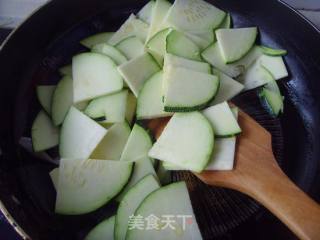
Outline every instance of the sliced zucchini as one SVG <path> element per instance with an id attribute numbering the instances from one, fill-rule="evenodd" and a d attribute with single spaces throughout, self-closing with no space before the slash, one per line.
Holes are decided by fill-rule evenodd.
<path id="1" fill-rule="evenodd" d="M 221 24 L 218 28 L 228 29 L 231 28 L 232 21 L 231 16 L 229 13 L 225 16 L 225 18 Z"/>
<path id="2" fill-rule="evenodd" d="M 224 60 L 227 64 L 236 62 L 245 56 L 250 50 L 254 45 L 257 35 L 257 27 L 251 27 L 249 28 L 224 29 L 215 30 L 216 35 L 219 48 L 222 56 Z"/>
<path id="3" fill-rule="evenodd" d="M 74 94 L 73 98 L 75 103 L 91 99 L 116 92 L 122 89 L 123 85 L 123 81 L 121 76 L 118 72 L 115 63 L 108 57 L 104 55 L 96 53 L 82 53 L 73 57 L 72 65 L 73 69 L 73 78 L 74 82 L 73 84 Z"/>
<path id="4" fill-rule="evenodd" d="M 99 119 L 103 119 L 102 121 L 106 123 L 117 123 L 124 122 L 125 120 L 126 109 L 128 90 L 122 90 L 120 92 L 105 96 L 97 98 L 91 101 L 87 107 L 84 112 L 87 115 L 91 118 L 96 120 Z"/>
<path id="5" fill-rule="evenodd" d="M 59 144 L 59 128 L 53 125 L 52 121 L 49 117 L 45 112 L 41 110 L 36 117 L 34 121 L 32 126 L 31 133 L 33 149 L 36 152 L 38 152 L 46 150 L 56 146 Z"/>
<path id="6" fill-rule="evenodd" d="M 135 124 L 132 130 L 121 156 L 120 160 L 123 161 L 135 161 L 144 157 L 147 157 L 148 153 L 148 152 L 152 146 L 152 141 L 150 136 L 146 130 L 142 127 L 137 124 Z"/>
<path id="7" fill-rule="evenodd" d="M 287 51 L 282 49 L 276 49 L 265 46 L 260 46 L 262 50 L 263 54 L 270 56 L 283 56 L 287 54 Z"/>
<path id="8" fill-rule="evenodd" d="M 120 192 L 127 183 L 130 178 L 133 166 L 133 164 L 129 162 L 111 161 L 113 160 L 104 161 L 89 159 L 82 160 L 80 159 L 61 159 L 59 170 L 59 182 L 57 190 L 57 197 L 56 201 L 55 212 L 59 214 L 70 215 L 77 215 L 91 212 L 99 208 L 104 205 Z"/>
<path id="9" fill-rule="evenodd" d="M 196 60 L 201 61 L 200 50 L 200 48 L 191 40 L 182 33 L 175 30 L 172 30 L 168 35 L 166 39 L 166 49 L 167 53 L 170 53 L 174 55 L 193 60 Z"/>
<path id="10" fill-rule="evenodd" d="M 134 215 L 135 211 L 144 199 L 148 195 L 152 192 L 160 188 L 160 186 L 158 182 L 153 175 L 148 175 L 142 179 L 131 188 L 123 197 L 119 205 L 116 216 L 115 224 L 115 228 L 114 232 L 115 240 L 126 240 L 126 234 L 130 218 L 130 216 Z"/>
<path id="11" fill-rule="evenodd" d="M 164 161 L 170 162 L 189 170 L 197 172 L 201 172 L 207 165 L 212 153 L 214 142 L 214 133 L 211 125 L 204 115 L 198 112 L 193 112 L 189 113 L 178 113 L 174 114 L 158 139 L 149 152 L 150 157 Z"/>
<path id="12" fill-rule="evenodd" d="M 135 212 L 134 216 L 141 216 L 145 217 L 154 216 L 159 219 L 156 223 L 157 229 L 146 229 L 128 228 L 126 239 L 129 240 L 144 239 L 161 240 L 166 239 L 175 240 L 188 239 L 201 240 L 202 238 L 195 216 L 193 212 L 192 206 L 185 182 L 176 182 L 156 190 L 146 197 Z M 174 220 L 174 229 L 165 226 L 165 224 L 159 220 L 166 215 L 174 216 L 172 220 Z M 185 216 L 184 220 L 177 216 Z M 191 224 L 183 224 L 187 222 L 191 222 Z"/>
<path id="13" fill-rule="evenodd" d="M 84 111 L 89 104 L 90 101 L 82 101 L 84 102 L 79 102 L 74 104 L 74 108 L 75 106 L 78 110 L 83 111 Z"/>
<path id="14" fill-rule="evenodd" d="M 130 134 L 131 130 L 128 124 L 129 123 L 124 122 L 122 123 L 116 123 L 111 126 L 108 130 L 107 134 L 105 136 L 102 140 L 94 150 L 91 156 L 92 159 L 111 160 L 119 160 L 123 151 Z"/>
<path id="15" fill-rule="evenodd" d="M 169 10 L 172 5 L 171 3 L 165 0 L 156 0 L 154 6 L 152 10 L 150 27 L 148 32 L 147 41 L 152 37 L 158 32 L 163 29 L 163 23 L 164 19 L 167 14 Z"/>
<path id="16" fill-rule="evenodd" d="M 272 75 L 275 80 L 278 80 L 284 78 L 288 76 L 288 72 L 285 65 L 282 57 L 280 56 L 270 56 L 262 55 L 258 60 L 259 64 L 268 70 Z"/>
<path id="17" fill-rule="evenodd" d="M 121 41 L 129 37 L 134 36 L 138 37 L 142 42 L 145 42 L 148 33 L 149 27 L 149 25 L 139 19 L 137 19 L 135 15 L 131 14 L 129 17 L 116 33 L 115 32 L 108 42 L 111 45 L 115 45 L 119 43 Z"/>
<path id="18" fill-rule="evenodd" d="M 165 53 L 164 63 L 164 67 L 162 68 L 166 69 L 168 66 L 175 67 L 180 67 L 200 72 L 211 74 L 211 68 L 209 64 L 208 63 L 196 61 L 180 57 L 167 53 L 166 55 Z"/>
<path id="19" fill-rule="evenodd" d="M 168 35 L 172 30 L 171 28 L 167 28 L 163 30 L 162 30 L 157 33 L 146 43 L 146 47 L 149 53 L 150 52 L 153 56 L 154 54 L 157 58 L 161 58 L 161 63 L 166 52 L 166 39 Z"/>
<path id="20" fill-rule="evenodd" d="M 150 1 L 138 12 L 137 17 L 143 21 L 149 24 L 150 25 L 151 23 L 152 11 L 155 4 L 155 1 L 152 0 Z"/>
<path id="21" fill-rule="evenodd" d="M 118 67 L 119 73 L 122 75 L 129 87 L 136 97 L 138 97 L 139 92 L 141 89 L 146 80 L 148 80 L 152 75 L 161 70 L 159 66 L 152 56 L 148 53 L 144 53 L 144 54 L 125 63 Z"/>
<path id="22" fill-rule="evenodd" d="M 148 80 L 146 82 L 140 91 L 137 103 L 137 118 L 138 120 L 145 119 L 149 119 L 163 117 L 170 116 L 173 114 L 164 111 L 164 105 L 162 101 L 162 88 L 163 72 L 161 71 L 155 74 Z"/>
<path id="23" fill-rule="evenodd" d="M 52 97 L 56 87 L 55 85 L 44 85 L 40 86 L 37 86 L 37 87 L 36 91 L 38 100 L 43 109 L 50 115 L 51 115 L 51 111 Z"/>
<path id="24" fill-rule="evenodd" d="M 263 88 L 262 88 L 259 94 L 262 104 L 268 111 L 272 116 L 277 117 L 282 111 L 283 113 L 283 97 L 279 94 L 265 87 Z"/>
<path id="25" fill-rule="evenodd" d="M 130 92 L 127 97 L 126 114 L 126 119 L 130 125 L 132 124 L 136 111 L 137 102 L 137 98 Z"/>
<path id="26" fill-rule="evenodd" d="M 240 133 L 241 129 L 229 106 L 226 102 L 224 102 L 210 107 L 204 110 L 203 113 L 207 118 L 211 124 L 216 137 L 228 137 L 233 136 Z"/>
<path id="27" fill-rule="evenodd" d="M 92 48 L 92 52 L 94 52 L 106 55 L 109 57 L 118 65 L 122 64 L 127 61 L 127 59 L 118 49 L 113 46 L 109 45 L 105 43 L 101 43 L 103 44 L 98 44 L 93 46 Z"/>
<path id="28" fill-rule="evenodd" d="M 59 168 L 54 168 L 49 174 L 49 175 L 51 179 L 55 189 L 57 189 L 58 185 L 59 175 Z"/>
<path id="29" fill-rule="evenodd" d="M 116 45 L 116 48 L 120 50 L 128 60 L 135 58 L 143 54 L 144 52 L 144 45 L 141 40 L 140 40 L 136 37 L 132 36 L 134 37 L 129 37 L 123 40 Z"/>
<path id="30" fill-rule="evenodd" d="M 235 80 L 231 78 L 227 75 L 218 70 L 213 70 L 214 74 L 218 76 L 220 81 L 219 91 L 218 92 L 214 99 L 210 104 L 211 105 L 215 105 L 231 99 L 237 95 L 244 89 L 244 85 Z"/>
<path id="31" fill-rule="evenodd" d="M 73 103 L 73 81 L 71 77 L 67 75 L 61 79 L 57 85 L 52 97 L 52 107 L 51 112 L 53 123 L 57 126 L 63 123 L 65 117 Z"/>
<path id="32" fill-rule="evenodd" d="M 211 30 L 211 31 L 216 28 L 221 24 L 225 17 L 226 13 L 212 5 L 202 0 L 176 0 L 173 5 L 165 21 L 177 29 L 186 32 L 203 32 Z"/>
<path id="33" fill-rule="evenodd" d="M 69 65 L 64 66 L 60 68 L 59 69 L 59 73 L 63 76 L 67 75 L 72 77 L 72 66 L 71 64 Z"/>
<path id="34" fill-rule="evenodd" d="M 138 182 L 143 178 L 148 175 L 152 175 L 155 177 L 157 176 L 155 172 L 154 167 L 149 157 L 144 157 L 140 159 L 137 159 L 134 163 L 134 169 L 132 173 L 132 175 L 129 182 L 128 183 L 122 191 L 116 198 L 117 201 L 120 202 L 128 191 Z"/>
<path id="35" fill-rule="evenodd" d="M 88 37 L 80 41 L 81 44 L 88 48 L 92 48 L 94 45 L 102 43 L 107 43 L 109 39 L 113 36 L 114 32 L 102 32 Z"/>
<path id="36" fill-rule="evenodd" d="M 62 126 L 60 137 L 59 153 L 61 158 L 81 158 L 85 159 L 89 157 L 93 151 L 107 133 L 107 130 L 88 117 L 84 114 L 75 108 L 71 107 L 68 113 Z"/>
<path id="37" fill-rule="evenodd" d="M 85 238 L 84 240 L 103 240 L 101 239 L 109 240 L 113 240 L 114 238 L 114 232 L 115 220 L 115 216 L 111 216 L 113 217 L 108 218 L 100 223 L 91 230 Z"/>
<path id="38" fill-rule="evenodd" d="M 219 80 L 216 76 L 209 74 L 194 71 L 184 68 L 175 68 L 169 67 L 165 69 L 163 80 L 165 85 L 164 90 L 164 110 L 170 112 L 181 112 L 198 110 L 204 107 L 213 99 L 217 92 L 219 87 Z"/>
<path id="39" fill-rule="evenodd" d="M 214 42 L 215 37 L 212 30 L 209 30 L 209 31 L 202 33 L 195 33 L 185 32 L 185 35 L 197 45 L 202 50 L 206 48 L 211 44 Z"/>
<path id="40" fill-rule="evenodd" d="M 256 59 L 262 55 L 262 51 L 260 47 L 254 46 L 249 53 L 240 60 L 234 63 L 228 64 L 225 63 L 220 53 L 220 51 L 217 43 L 214 43 L 202 52 L 201 56 L 209 63 L 213 66 L 229 76 L 234 78 L 238 76 L 245 71 L 245 69 L 253 63 Z"/>

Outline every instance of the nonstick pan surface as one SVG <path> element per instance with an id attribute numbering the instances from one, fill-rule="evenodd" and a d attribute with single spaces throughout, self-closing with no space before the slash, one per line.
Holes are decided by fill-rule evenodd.
<path id="1" fill-rule="evenodd" d="M 61 1 L 57 0 L 49 3 L 35 13 L 13 33 L 0 51 L 0 111 L 1 115 L 0 140 L 1 155 L 0 166 L 0 198 L 3 204 L 2 208 L 15 220 L 14 226 L 20 231 L 34 239 L 81 239 L 92 226 L 114 211 L 115 204 L 101 209 L 93 214 L 79 217 L 60 217 L 53 214 L 55 192 L 47 174 L 55 164 L 42 161 L 43 157 L 36 156 L 26 150 L 27 139 L 30 135 L 30 126 L 35 115 L 40 108 L 35 98 L 35 86 L 39 84 L 54 84 L 60 79 L 56 69 L 71 61 L 71 56 L 86 49 L 79 45 L 79 40 L 96 32 L 116 30 L 132 11 L 136 11 L 144 5 L 145 1 L 121 0 L 116 1 L 94 0 L 75 0 Z M 273 134 L 273 148 L 277 159 L 289 177 L 305 191 L 319 200 L 320 118 L 320 47 L 320 32 L 294 11 L 282 3 L 275 0 L 262 1 L 250 0 L 215 0 L 210 2 L 231 13 L 235 27 L 248 26 L 259 26 L 261 43 L 269 46 L 287 49 L 289 54 L 285 58 L 291 76 L 281 81 L 280 87 L 285 97 L 285 112 L 279 119 L 271 119 L 259 105 L 255 90 L 242 94 L 233 101 L 254 117 Z M 220 188 L 207 189 L 186 173 L 174 174 L 173 179 L 187 179 L 192 200 L 200 227 L 205 239 L 296 239 L 293 235 L 269 213 L 256 203 L 244 195 Z M 53 150 L 48 153 L 54 157 L 57 153 Z"/>

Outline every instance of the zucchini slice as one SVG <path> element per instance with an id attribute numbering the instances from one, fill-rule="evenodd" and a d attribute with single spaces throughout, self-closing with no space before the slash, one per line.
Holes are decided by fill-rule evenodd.
<path id="1" fill-rule="evenodd" d="M 90 159 L 61 159 L 59 170 L 59 182 L 57 190 L 57 197 L 56 201 L 55 212 L 59 214 L 70 215 L 77 215 L 91 212 L 103 206 L 121 191 L 128 181 L 132 172 L 133 164 L 129 162 L 112 161 L 112 160 L 103 161 Z"/>
<path id="2" fill-rule="evenodd" d="M 52 107 L 51 112 L 53 123 L 57 126 L 62 124 L 65 118 L 65 117 L 73 103 L 73 81 L 71 77 L 67 75 L 61 79 L 57 85 L 52 97 Z"/>
<path id="3" fill-rule="evenodd" d="M 46 150 L 56 146 L 59 144 L 59 128 L 53 125 L 53 124 L 49 116 L 42 110 L 41 110 L 36 117 L 32 125 L 31 132 L 31 134 L 33 149 L 36 152 L 38 152 Z"/>
<path id="4" fill-rule="evenodd" d="M 123 90 L 120 92 L 116 93 L 97 98 L 91 101 L 85 110 L 84 113 L 94 120 L 101 119 L 105 119 L 101 122 L 108 123 L 119 123 L 125 121 L 125 117 L 127 100 L 128 90 Z"/>
<path id="5" fill-rule="evenodd" d="M 155 1 L 152 0 L 150 1 L 137 13 L 137 17 L 143 21 L 149 24 L 150 25 L 151 23 L 152 11 L 155 4 Z"/>
<path id="6" fill-rule="evenodd" d="M 85 159 L 89 157 L 93 151 L 107 133 L 107 130 L 75 108 L 71 107 L 68 113 L 62 126 L 60 137 L 59 153 L 61 158 L 81 158 Z"/>
<path id="7" fill-rule="evenodd" d="M 277 80 L 284 78 L 288 76 L 288 72 L 285 65 L 282 57 L 280 56 L 270 56 L 262 55 L 258 60 L 259 64 L 268 70 L 276 81 Z"/>
<path id="8" fill-rule="evenodd" d="M 244 72 L 246 68 L 250 66 L 256 59 L 262 55 L 262 51 L 260 47 L 255 46 L 250 50 L 248 54 L 238 61 L 230 64 L 226 64 L 220 53 L 220 51 L 217 43 L 214 43 L 202 52 L 201 56 L 209 63 L 213 66 L 229 76 L 234 78 L 238 76 Z"/>
<path id="9" fill-rule="evenodd" d="M 120 65 L 127 61 L 127 59 L 118 49 L 113 46 L 109 45 L 105 43 L 101 43 L 103 44 L 98 44 L 93 46 L 92 48 L 92 52 L 103 54 L 109 57 L 118 65 Z"/>
<path id="10" fill-rule="evenodd" d="M 265 46 L 260 46 L 262 50 L 263 54 L 270 56 L 283 56 L 287 54 L 287 50 L 280 49 L 276 49 Z"/>
<path id="11" fill-rule="evenodd" d="M 263 88 L 262 88 L 259 94 L 262 105 L 265 107 L 272 116 L 277 117 L 282 111 L 283 113 L 283 100 L 284 98 L 279 94 L 265 87 Z"/>
<path id="12" fill-rule="evenodd" d="M 220 137 L 229 137 L 241 133 L 241 129 L 229 106 L 227 103 L 228 102 L 225 102 L 212 106 L 208 108 L 203 111 L 204 117 L 205 115 L 210 123 L 211 123 L 215 136 Z"/>
<path id="13" fill-rule="evenodd" d="M 174 55 L 193 60 L 201 61 L 200 51 L 201 51 L 199 47 L 191 40 L 182 33 L 175 30 L 172 30 L 168 35 L 166 39 L 166 49 L 167 53 L 170 53 Z"/>
<path id="14" fill-rule="evenodd" d="M 221 24 L 218 28 L 221 29 L 219 28 L 226 29 L 230 29 L 231 27 L 232 22 L 231 15 L 228 13 L 225 17 L 225 18 Z"/>
<path id="15" fill-rule="evenodd" d="M 103 240 L 101 239 L 109 240 L 113 240 L 114 238 L 114 232 L 115 220 L 115 216 L 111 216 L 113 217 L 108 218 L 100 223 L 91 230 L 85 238 L 84 240 Z"/>
<path id="16" fill-rule="evenodd" d="M 64 66 L 60 68 L 58 69 L 60 70 L 58 70 L 61 75 L 63 76 L 67 75 L 72 77 L 72 66 L 71 64 L 69 65 Z"/>
<path id="17" fill-rule="evenodd" d="M 191 112 L 189 113 L 178 113 L 174 114 L 158 139 L 149 152 L 150 157 L 164 161 L 170 162 L 186 169 L 197 172 L 201 172 L 207 165 L 212 153 L 214 142 L 214 135 L 212 127 L 210 123 L 204 115 L 198 112 Z"/>
<path id="18" fill-rule="evenodd" d="M 221 24 L 225 17 L 226 13 L 212 5 L 202 0 L 176 0 L 173 5 L 171 10 L 166 18 L 166 23 L 172 26 L 181 31 L 186 32 L 206 32 L 212 30 L 216 28 Z"/>
<path id="19" fill-rule="evenodd" d="M 157 58 L 161 59 L 161 63 L 166 52 L 166 39 L 168 35 L 172 30 L 173 29 L 167 28 L 165 29 L 160 31 L 153 36 L 146 44 L 147 51 L 149 52 Z"/>
<path id="20" fill-rule="evenodd" d="M 148 53 L 144 53 L 144 54 L 125 63 L 118 67 L 118 70 L 125 80 L 127 84 L 136 97 L 138 97 L 139 92 L 141 89 L 143 85 L 152 75 L 161 70 L 159 66 L 153 57 Z"/>
<path id="21" fill-rule="evenodd" d="M 130 220 L 130 216 L 134 215 L 135 211 L 139 206 L 142 201 L 152 192 L 160 188 L 160 186 L 158 182 L 153 175 L 148 175 L 142 179 L 131 188 L 123 197 L 119 205 L 116 216 L 115 225 L 114 236 L 115 234 L 114 240 L 125 240 L 129 221 Z"/>
<path id="22" fill-rule="evenodd" d="M 136 112 L 137 102 L 137 98 L 130 92 L 129 92 L 127 97 L 126 114 L 126 119 L 131 126 L 132 123 Z"/>
<path id="23" fill-rule="evenodd" d="M 257 35 L 257 27 L 251 27 L 249 28 L 224 29 L 216 29 L 216 34 L 217 40 L 221 55 L 226 63 L 233 63 L 239 60 L 245 56 L 250 50 L 254 45 Z"/>
<path id="24" fill-rule="evenodd" d="M 37 86 L 37 87 L 36 91 L 38 100 L 43 109 L 47 112 L 47 114 L 51 115 L 51 111 L 52 97 L 54 92 L 56 88 L 56 85 L 44 85 L 40 86 Z"/>
<path id="25" fill-rule="evenodd" d="M 73 71 L 73 91 L 74 95 L 73 98 L 75 103 L 91 99 L 116 92 L 122 89 L 123 85 L 123 81 L 121 76 L 118 72 L 115 63 L 108 57 L 104 55 L 96 53 L 82 53 L 73 57 L 72 63 Z"/>
<path id="26" fill-rule="evenodd" d="M 156 190 L 146 197 L 135 212 L 134 216 L 140 215 L 144 217 L 153 216 L 160 219 L 165 215 L 175 216 L 171 219 L 174 220 L 174 229 L 167 227 L 158 220 L 157 229 L 143 229 L 141 230 L 136 228 L 132 229 L 128 228 L 126 239 L 129 240 L 144 239 L 161 240 L 165 239 L 176 240 L 188 239 L 201 240 L 202 238 L 192 207 L 187 188 L 185 182 L 176 182 Z M 178 215 L 182 216 L 186 216 L 185 222 L 191 222 L 191 224 L 183 224 L 183 219 L 178 217 Z"/>
<path id="27" fill-rule="evenodd" d="M 219 90 L 213 101 L 209 104 L 211 105 L 215 105 L 231 99 L 237 95 L 244 89 L 244 85 L 236 81 L 220 71 L 216 69 L 212 72 L 219 77 L 220 83 Z"/>
<path id="28" fill-rule="evenodd" d="M 161 71 L 152 76 L 144 85 L 140 91 L 137 103 L 137 111 L 136 115 L 138 120 L 145 119 L 159 118 L 162 117 L 170 116 L 173 114 L 164 111 L 164 105 L 162 101 L 162 90 L 163 72 Z"/>
<path id="29" fill-rule="evenodd" d="M 92 48 L 94 45 L 102 43 L 107 43 L 109 39 L 113 36 L 114 32 L 102 32 L 88 37 L 80 41 L 80 43 L 84 46 L 88 48 Z"/>
<path id="30" fill-rule="evenodd" d="M 205 62 L 201 62 L 188 59 L 180 57 L 167 53 L 166 55 L 165 53 L 164 63 L 164 67 L 162 68 L 166 69 L 168 66 L 173 67 L 180 67 L 200 72 L 211 74 L 211 68 L 209 64 Z"/>
<path id="31" fill-rule="evenodd" d="M 175 68 L 169 67 L 165 70 L 163 79 L 164 83 L 164 110 L 170 112 L 182 112 L 198 110 L 204 107 L 213 99 L 217 92 L 219 87 L 219 80 L 216 76 L 209 74 L 194 71 L 184 68 Z"/>
<path id="32" fill-rule="evenodd" d="M 105 160 L 107 159 L 112 160 L 119 160 L 130 134 L 131 130 L 128 124 L 129 123 L 124 122 L 122 123 L 116 123 L 114 124 L 109 128 L 107 133 L 100 143 L 97 146 L 94 150 L 90 157 L 90 158 L 94 159 L 98 159 Z"/>
<path id="33" fill-rule="evenodd" d="M 209 46 L 209 45 L 213 43 L 215 39 L 215 35 L 214 35 L 212 30 L 209 30 L 209 31 L 202 33 L 197 33 L 185 32 L 185 35 L 191 40 L 202 50 L 203 50 Z"/>
<path id="34" fill-rule="evenodd" d="M 129 37 L 119 42 L 115 47 L 119 50 L 120 50 L 127 59 L 130 60 L 139 56 L 143 54 L 144 52 L 144 45 L 141 40 L 134 36 L 130 37 Z"/>

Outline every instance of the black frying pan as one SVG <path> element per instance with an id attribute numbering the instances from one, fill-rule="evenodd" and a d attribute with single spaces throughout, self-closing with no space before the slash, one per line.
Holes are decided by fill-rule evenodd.
<path id="1" fill-rule="evenodd" d="M 96 32 L 116 30 L 127 17 L 129 13 L 142 7 L 145 1 L 121 0 L 116 1 L 96 0 L 74 0 L 62 1 L 56 0 L 47 4 L 21 25 L 7 40 L 0 52 L 0 77 L 1 81 L 0 94 L 1 131 L 0 144 L 1 151 L 0 166 L 0 198 L 4 206 L 0 205 L 10 218 L 16 220 L 13 224 L 24 237 L 29 236 L 33 239 L 81 239 L 91 227 L 114 211 L 115 205 L 105 207 L 91 214 L 79 217 L 67 217 L 55 216 L 53 212 L 55 192 L 47 174 L 55 165 L 44 161 L 27 151 L 25 147 L 21 147 L 21 137 L 30 137 L 30 126 L 39 106 L 35 98 L 35 88 L 36 84 L 54 83 L 58 81 L 57 69 L 71 60 L 71 56 L 86 49 L 78 44 L 79 40 Z M 275 0 L 262 1 L 250 0 L 217 0 L 213 2 L 219 7 L 231 13 L 236 27 L 258 25 L 261 33 L 261 42 L 269 46 L 287 49 L 289 53 L 285 58 L 290 71 L 290 76 L 281 82 L 281 89 L 285 97 L 285 113 L 278 119 L 271 119 L 259 105 L 255 89 L 236 98 L 234 102 L 254 117 L 273 134 L 273 145 L 275 154 L 283 168 L 296 184 L 313 197 L 319 200 L 320 178 L 319 170 L 320 148 L 320 32 L 301 16 L 284 4 Z M 173 179 L 186 179 L 193 184 L 191 195 L 192 201 L 204 239 L 296 239 L 293 235 L 269 213 L 252 200 L 241 194 L 228 190 L 203 186 L 184 173 L 174 174 Z M 54 149 L 48 154 L 55 155 Z"/>

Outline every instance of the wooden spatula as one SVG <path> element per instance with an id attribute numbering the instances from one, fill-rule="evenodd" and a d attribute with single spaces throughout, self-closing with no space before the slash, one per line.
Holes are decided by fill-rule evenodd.
<path id="1" fill-rule="evenodd" d="M 280 168 L 275 159 L 272 151 L 271 136 L 265 129 L 249 116 L 243 112 L 239 110 L 239 123 L 242 129 L 242 133 L 237 140 L 237 145 L 234 171 L 205 171 L 200 174 L 195 175 L 204 182 L 210 185 L 219 186 L 233 189 L 249 195 L 267 208 L 285 224 L 301 239 L 320 239 L 320 206 L 295 185 L 283 172 Z M 150 120 L 148 126 L 157 138 L 159 137 L 170 118 Z"/>

